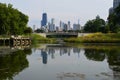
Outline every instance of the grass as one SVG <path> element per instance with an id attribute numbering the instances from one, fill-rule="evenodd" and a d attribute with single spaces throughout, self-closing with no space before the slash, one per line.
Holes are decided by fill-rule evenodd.
<path id="1" fill-rule="evenodd" d="M 18 35 L 17 38 L 18 36 L 25 37 L 30 37 L 32 40 L 32 44 L 43 43 L 55 43 L 56 41 L 56 39 L 52 38 L 46 38 L 41 36 L 37 34 L 26 34 L 28 35 L 24 34 L 22 35 Z M 0 35 L 0 38 L 10 38 L 10 35 Z"/>
<path id="2" fill-rule="evenodd" d="M 75 38 L 64 39 L 65 42 L 74 43 L 120 43 L 120 33 L 110 33 L 106 34 L 100 33 L 94 33 L 86 36 Z"/>
<path id="3" fill-rule="evenodd" d="M 53 38 L 46 38 L 36 34 L 33 34 L 29 37 L 31 37 L 32 41 L 33 44 L 40 43 L 55 43 L 57 41 Z"/>

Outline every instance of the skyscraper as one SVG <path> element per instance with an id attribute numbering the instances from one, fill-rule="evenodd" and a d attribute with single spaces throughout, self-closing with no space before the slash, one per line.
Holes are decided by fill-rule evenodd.
<path id="1" fill-rule="evenodd" d="M 68 23 L 68 30 L 71 30 L 71 24 L 69 20 Z"/>
<path id="2" fill-rule="evenodd" d="M 120 0 L 114 0 L 113 5 L 113 9 L 117 8 L 119 6 L 120 2 Z"/>
<path id="3" fill-rule="evenodd" d="M 51 32 L 55 31 L 55 27 L 54 18 L 52 18 L 51 21 L 51 23 L 49 23 L 49 31 Z"/>
<path id="4" fill-rule="evenodd" d="M 81 29 L 80 24 L 80 20 L 78 20 L 78 24 L 73 24 L 73 30 L 75 31 L 79 31 Z"/>
<path id="5" fill-rule="evenodd" d="M 109 14 L 113 13 L 115 8 L 117 8 L 120 4 L 120 0 L 113 0 L 113 8 L 112 6 L 109 10 Z"/>
<path id="6" fill-rule="evenodd" d="M 42 14 L 41 26 L 42 28 L 42 26 L 46 26 L 47 22 L 47 14 L 45 13 Z"/>

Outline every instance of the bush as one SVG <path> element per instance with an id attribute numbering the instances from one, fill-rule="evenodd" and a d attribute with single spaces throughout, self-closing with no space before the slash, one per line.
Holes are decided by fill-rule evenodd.
<path id="1" fill-rule="evenodd" d="M 120 43 L 120 35 L 118 34 L 109 33 L 109 34 L 95 33 L 93 34 L 92 34 L 85 36 L 77 38 L 72 38 L 66 39 L 63 41 L 67 42 L 78 43 Z"/>
<path id="2" fill-rule="evenodd" d="M 39 43 L 53 43 L 57 40 L 54 39 L 46 38 L 36 34 L 32 34 L 31 36 L 33 45 L 34 44 Z"/>

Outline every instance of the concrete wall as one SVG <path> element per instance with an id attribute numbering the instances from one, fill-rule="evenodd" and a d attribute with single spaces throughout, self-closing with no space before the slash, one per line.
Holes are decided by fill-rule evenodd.
<path id="1" fill-rule="evenodd" d="M 78 33 L 78 37 L 85 36 L 86 36 L 94 33 Z"/>

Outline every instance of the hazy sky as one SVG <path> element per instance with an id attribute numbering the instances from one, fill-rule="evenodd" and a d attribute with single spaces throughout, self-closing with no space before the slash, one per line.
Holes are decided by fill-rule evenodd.
<path id="1" fill-rule="evenodd" d="M 112 7 L 113 3 L 113 0 L 0 0 L 0 2 L 5 3 L 10 3 L 12 4 L 14 8 L 16 8 L 29 16 L 29 21 L 28 25 L 30 26 L 37 25 L 35 26 L 40 27 L 40 23 L 43 11 L 44 12 L 46 12 L 48 16 L 48 20 L 49 22 L 51 18 L 55 18 L 55 23 L 56 21 L 57 25 L 60 20 L 66 22 L 67 24 L 67 21 L 71 21 L 71 23 L 77 23 L 79 18 L 80 22 L 80 24 L 83 25 L 87 22 L 86 21 L 93 19 L 98 15 L 105 20 L 107 19 L 109 8 Z"/>

